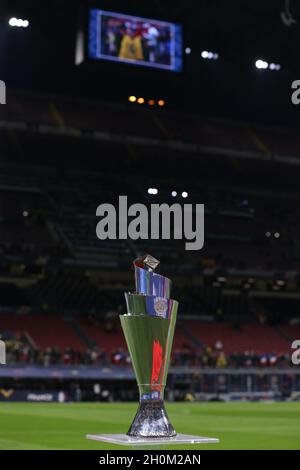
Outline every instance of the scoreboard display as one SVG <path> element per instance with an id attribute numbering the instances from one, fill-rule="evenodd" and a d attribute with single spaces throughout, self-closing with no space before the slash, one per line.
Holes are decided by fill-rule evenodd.
<path id="1" fill-rule="evenodd" d="M 93 8 L 88 10 L 88 24 L 86 30 L 86 54 L 89 59 L 94 60 L 101 60 L 125 63 L 177 72 L 182 71 L 182 26 L 178 24 L 152 19 L 133 16 Z"/>

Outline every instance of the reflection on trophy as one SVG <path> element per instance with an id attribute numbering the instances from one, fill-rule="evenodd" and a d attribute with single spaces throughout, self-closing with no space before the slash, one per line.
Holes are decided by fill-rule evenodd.
<path id="1" fill-rule="evenodd" d="M 125 293 L 127 308 L 127 313 L 119 316 L 124 333 L 138 385 L 140 394 L 140 404 L 136 415 L 127 434 L 136 437 L 174 437 L 176 433 L 168 418 L 164 405 L 164 393 L 169 365 L 178 306 L 178 301 L 170 299 L 171 289 L 171 280 L 154 272 L 160 262 L 148 254 L 134 261 L 136 293 Z"/>

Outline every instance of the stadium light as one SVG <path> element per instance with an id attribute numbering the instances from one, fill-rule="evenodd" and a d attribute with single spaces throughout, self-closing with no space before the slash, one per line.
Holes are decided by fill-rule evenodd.
<path id="1" fill-rule="evenodd" d="M 157 102 L 159 106 L 164 106 L 165 105 L 165 101 L 163 99 L 159 99 L 161 100 L 157 100 L 159 101 Z"/>
<path id="2" fill-rule="evenodd" d="M 17 26 L 17 19 L 15 17 L 11 17 L 13 18 L 10 18 L 9 23 L 9 25 L 13 27 L 16 26 Z"/>
<path id="3" fill-rule="evenodd" d="M 258 59 L 255 63 L 256 68 L 261 69 L 268 69 L 272 71 L 277 71 L 281 69 L 281 65 L 277 63 L 269 63 L 266 61 L 262 59 Z"/>
<path id="4" fill-rule="evenodd" d="M 190 47 L 186 47 L 185 49 L 185 53 L 188 55 L 191 54 L 191 48 Z"/>
<path id="5" fill-rule="evenodd" d="M 204 50 L 204 51 L 201 52 L 201 56 L 203 59 L 216 60 L 219 58 L 219 54 L 215 52 L 209 51 Z"/>
<path id="6" fill-rule="evenodd" d="M 145 100 L 143 97 L 139 97 L 137 100 L 138 103 L 140 104 L 144 104 Z"/>
<path id="7" fill-rule="evenodd" d="M 176 197 L 177 196 L 177 192 L 176 191 L 172 191 L 172 194 L 171 192 L 172 197 Z"/>
<path id="8" fill-rule="evenodd" d="M 259 60 L 256 60 L 255 64 L 256 68 L 261 69 L 267 69 L 269 65 L 268 62 L 265 61 L 261 59 L 257 59 Z"/>
<path id="9" fill-rule="evenodd" d="M 188 194 L 185 190 L 183 193 L 182 191 L 182 196 L 183 198 L 187 198 L 188 196 Z"/>
<path id="10" fill-rule="evenodd" d="M 280 239 L 280 233 L 279 232 L 275 232 L 274 234 L 274 238 L 278 239 L 279 237 Z"/>
<path id="11" fill-rule="evenodd" d="M 154 195 L 158 194 L 158 189 L 156 188 L 148 188 L 148 194 Z"/>
<path id="12" fill-rule="evenodd" d="M 9 25 L 12 27 L 22 27 L 27 28 L 29 26 L 29 22 L 28 20 L 18 19 L 15 17 L 13 17 L 9 19 Z"/>
<path id="13" fill-rule="evenodd" d="M 280 64 L 270 63 L 269 65 L 269 69 L 272 70 L 277 71 L 281 69 L 281 68 Z"/>
<path id="14" fill-rule="evenodd" d="M 128 101 L 131 102 L 135 102 L 137 100 L 136 96 L 132 95 L 128 97 Z"/>
<path id="15" fill-rule="evenodd" d="M 268 239 L 271 235 L 271 232 L 269 231 L 268 230 L 265 234 L 265 235 Z"/>
<path id="16" fill-rule="evenodd" d="M 156 102 L 152 99 L 149 99 L 148 101 L 148 105 L 153 106 L 155 103 Z"/>

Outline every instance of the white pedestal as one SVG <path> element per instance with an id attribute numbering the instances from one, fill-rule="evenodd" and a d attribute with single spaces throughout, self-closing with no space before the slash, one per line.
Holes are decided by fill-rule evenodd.
<path id="1" fill-rule="evenodd" d="M 146 438 L 132 437 L 125 434 L 90 434 L 86 435 L 87 439 L 109 443 L 113 444 L 126 446 L 130 446 L 134 448 L 147 448 L 149 445 L 149 448 L 161 448 L 168 445 L 193 444 L 208 444 L 219 443 L 219 439 L 215 438 L 200 436 L 196 436 L 185 434 L 178 434 L 174 437 L 166 438 Z"/>

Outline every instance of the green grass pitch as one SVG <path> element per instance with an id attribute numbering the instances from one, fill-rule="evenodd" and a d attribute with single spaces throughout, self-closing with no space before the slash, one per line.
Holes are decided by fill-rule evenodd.
<path id="1" fill-rule="evenodd" d="M 85 434 L 102 433 L 126 433 L 138 406 L 134 403 L 60 404 L 4 403 L 0 403 L 0 450 L 19 449 L 87 449 L 100 450 L 126 448 L 85 440 Z M 221 440 L 220 444 L 192 446 L 173 446 L 168 448 L 187 449 L 271 449 L 300 449 L 300 403 L 169 403 L 167 407 L 169 416 L 177 432 L 198 435 L 217 437 Z"/>

